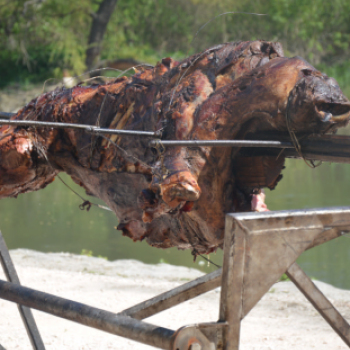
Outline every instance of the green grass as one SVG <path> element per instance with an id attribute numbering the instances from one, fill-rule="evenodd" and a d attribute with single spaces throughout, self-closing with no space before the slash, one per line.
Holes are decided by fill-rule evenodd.
<path id="1" fill-rule="evenodd" d="M 93 256 L 93 251 L 91 250 L 86 249 L 82 249 L 80 255 L 84 255 L 89 257 L 93 257 L 94 255 Z M 104 256 L 99 255 L 95 257 L 101 258 L 107 260 L 108 260 L 108 258 Z"/>

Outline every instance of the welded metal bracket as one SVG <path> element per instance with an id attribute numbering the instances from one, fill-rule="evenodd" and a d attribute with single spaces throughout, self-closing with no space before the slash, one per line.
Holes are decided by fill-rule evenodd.
<path id="1" fill-rule="evenodd" d="M 216 350 L 223 349 L 223 338 L 222 340 L 223 329 L 227 327 L 227 322 L 218 322 L 216 323 L 205 323 L 192 325 L 183 327 L 176 331 L 173 337 L 173 344 L 171 350 Z"/>

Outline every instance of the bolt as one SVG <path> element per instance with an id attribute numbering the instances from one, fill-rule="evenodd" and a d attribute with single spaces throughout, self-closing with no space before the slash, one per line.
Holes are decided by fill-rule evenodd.
<path id="1" fill-rule="evenodd" d="M 198 343 L 194 343 L 190 345 L 189 350 L 201 350 L 202 348 L 202 346 Z"/>

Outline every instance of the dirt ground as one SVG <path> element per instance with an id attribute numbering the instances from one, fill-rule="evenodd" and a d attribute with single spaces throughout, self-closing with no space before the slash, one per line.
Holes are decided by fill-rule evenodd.
<path id="1" fill-rule="evenodd" d="M 20 278 L 23 285 L 113 312 L 118 312 L 122 310 L 202 275 L 202 273 L 194 269 L 163 264 L 149 265 L 133 260 L 106 261 L 105 259 L 62 253 L 43 253 L 22 249 L 10 251 Z M 298 349 L 339 350 L 348 348 L 311 305 L 306 300 L 291 282 L 281 282 L 274 285 L 258 304 L 242 322 L 241 350 L 290 350 Z M 153 348 L 139 343 L 96 330 L 40 312 L 34 311 L 35 318 L 47 349 L 95 349 L 144 350 Z M 220 291 L 217 289 L 199 297 L 149 318 L 145 321 L 175 330 L 184 325 L 217 320 Z M 0 344 L 6 349 L 31 349 L 30 345 L 15 305 L 9 302 L 0 300 Z M 317 286 L 325 293 L 344 316 L 350 320 L 350 291 L 341 290 L 321 282 L 316 282 Z M 0 279 L 6 278 L 0 270 Z"/>

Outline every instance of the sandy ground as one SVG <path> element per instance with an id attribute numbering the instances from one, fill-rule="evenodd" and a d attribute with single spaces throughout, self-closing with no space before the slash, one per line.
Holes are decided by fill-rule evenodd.
<path id="1" fill-rule="evenodd" d="M 118 312 L 126 308 L 202 275 L 198 270 L 164 264 L 148 265 L 132 260 L 120 260 L 112 262 L 98 258 L 61 253 L 52 253 L 46 254 L 22 249 L 10 251 L 15 264 L 22 284 L 40 290 L 113 312 Z M 241 350 L 273 350 L 306 349 L 330 350 L 349 349 L 294 286 L 291 282 L 281 282 L 274 285 L 259 303 L 242 322 Z M 153 348 L 119 337 L 51 316 L 42 312 L 34 311 L 35 318 L 47 349 L 116 349 L 120 350 L 153 349 Z M 176 329 L 187 324 L 217 320 L 220 293 L 218 289 L 147 319 L 147 322 L 157 324 L 167 328 Z M 30 345 L 16 307 L 13 303 L 0 300 L 0 344 L 7 349 L 31 349 Z M 340 290 L 321 282 L 316 282 L 317 286 L 323 291 L 346 318 L 350 320 L 350 291 Z M 0 270 L 0 279 L 6 278 Z"/>

